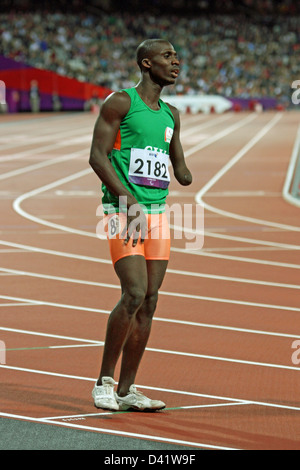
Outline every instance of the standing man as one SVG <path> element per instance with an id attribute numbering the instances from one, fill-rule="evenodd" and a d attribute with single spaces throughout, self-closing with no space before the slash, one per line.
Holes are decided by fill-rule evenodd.
<path id="1" fill-rule="evenodd" d="M 164 86 L 174 84 L 179 73 L 179 61 L 175 50 L 167 40 L 151 39 L 143 42 L 137 49 L 137 62 L 141 71 L 141 79 L 136 87 L 111 94 L 104 102 L 95 125 L 90 157 L 90 165 L 102 182 L 103 202 L 111 256 L 121 287 L 121 299 L 111 313 L 108 321 L 103 358 L 99 377 L 92 392 L 95 407 L 113 410 L 159 410 L 167 406 L 161 401 L 149 399 L 136 389 L 134 384 L 139 365 L 147 344 L 158 297 L 158 292 L 164 278 L 170 254 L 170 233 L 164 207 L 170 179 L 167 161 L 170 157 L 175 177 L 180 184 L 189 185 L 192 181 L 192 176 L 186 165 L 179 136 L 180 122 L 178 110 L 160 100 L 160 95 Z M 116 393 L 114 380 L 115 366 L 122 352 L 122 359 L 120 375 Z"/>

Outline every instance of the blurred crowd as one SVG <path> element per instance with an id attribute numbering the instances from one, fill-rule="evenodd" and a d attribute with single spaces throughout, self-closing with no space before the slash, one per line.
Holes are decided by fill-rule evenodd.
<path id="1" fill-rule="evenodd" d="M 174 45 L 181 61 L 181 74 L 175 86 L 168 88 L 167 94 L 220 94 L 227 97 L 275 97 L 283 101 L 290 101 L 291 85 L 292 81 L 300 78 L 300 17 L 295 15 L 283 17 L 261 16 L 251 19 L 241 15 L 208 15 L 189 17 L 182 17 L 170 15 L 157 17 L 150 14 L 103 14 L 99 16 L 83 14 L 71 14 L 36 12 L 19 14 L 14 13 L 0 14 L 0 54 L 39 68 L 51 70 L 63 75 L 104 86 L 114 90 L 132 86 L 138 82 L 140 75 L 135 58 L 135 51 L 138 44 L 148 38 L 166 38 Z"/>

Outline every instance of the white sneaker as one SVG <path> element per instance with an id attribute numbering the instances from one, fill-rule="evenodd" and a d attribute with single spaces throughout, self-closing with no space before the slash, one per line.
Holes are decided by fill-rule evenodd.
<path id="1" fill-rule="evenodd" d="M 110 377 L 102 377 L 102 386 L 97 386 L 97 383 L 96 383 L 92 392 L 92 396 L 94 400 L 94 405 L 98 408 L 111 410 L 115 411 L 119 411 L 119 406 L 116 400 L 114 390 L 115 381 Z"/>
<path id="2" fill-rule="evenodd" d="M 160 410 L 166 407 L 166 405 L 164 402 L 157 400 L 152 400 L 148 398 L 136 389 L 136 385 L 131 385 L 128 396 L 123 397 L 119 397 L 116 393 L 116 398 L 118 402 L 120 410 L 125 411 L 131 409 L 139 411 L 151 410 L 153 411 Z"/>

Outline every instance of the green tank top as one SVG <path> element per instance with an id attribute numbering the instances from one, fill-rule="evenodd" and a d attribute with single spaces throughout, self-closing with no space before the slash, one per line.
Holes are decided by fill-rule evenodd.
<path id="1" fill-rule="evenodd" d="M 159 99 L 160 110 L 153 110 L 146 105 L 137 92 L 136 88 L 124 89 L 131 99 L 131 105 L 127 114 L 121 122 L 119 132 L 113 149 L 108 156 L 121 182 L 144 208 L 145 212 L 154 213 L 164 212 L 170 177 L 168 168 L 169 148 L 175 124 L 174 118 L 169 106 Z M 102 184 L 103 197 L 102 201 L 105 213 L 119 212 L 119 200 Z"/>

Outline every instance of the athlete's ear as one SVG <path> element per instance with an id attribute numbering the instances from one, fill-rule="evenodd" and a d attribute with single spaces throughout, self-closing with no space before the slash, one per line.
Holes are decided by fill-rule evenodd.
<path id="1" fill-rule="evenodd" d="M 150 59 L 146 58 L 145 57 L 142 61 L 142 65 L 147 69 L 150 69 L 151 65 L 151 63 Z"/>

